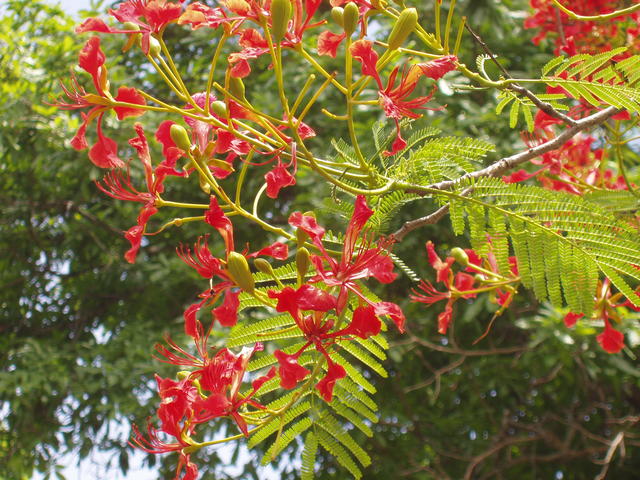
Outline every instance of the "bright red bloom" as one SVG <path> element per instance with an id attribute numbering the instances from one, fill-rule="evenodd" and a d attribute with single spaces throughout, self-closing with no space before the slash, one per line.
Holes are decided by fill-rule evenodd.
<path id="1" fill-rule="evenodd" d="M 347 37 L 345 33 L 340 34 L 336 34 L 328 30 L 322 32 L 318 37 L 318 44 L 317 49 L 319 55 L 326 55 L 335 58 L 337 54 L 337 49 L 342 41 Z"/>
<path id="2" fill-rule="evenodd" d="M 210 198 L 210 204 L 209 208 L 205 213 L 205 222 L 212 226 L 217 230 L 224 240 L 226 251 L 230 252 L 235 250 L 234 246 L 233 227 L 231 222 L 220 207 L 216 197 L 212 195 Z"/>
<path id="3" fill-rule="evenodd" d="M 277 156 L 277 162 L 275 167 L 265 175 L 265 179 L 267 186 L 266 192 L 267 196 L 274 199 L 278 197 L 279 192 L 282 188 L 295 185 L 296 183 L 295 175 L 296 171 L 296 166 L 293 159 L 290 163 L 286 165 L 282 163 L 280 156 Z M 289 172 L 288 168 L 291 168 L 293 165 L 293 174 Z"/>
<path id="4" fill-rule="evenodd" d="M 624 335 L 620 332 L 612 327 L 611 326 L 607 318 L 605 318 L 605 328 L 603 332 L 596 337 L 598 342 L 605 351 L 609 353 L 619 353 L 624 346 Z"/>
<path id="5" fill-rule="evenodd" d="M 346 371 L 342 366 L 334 362 L 328 361 L 328 368 L 325 377 L 316 384 L 316 386 L 322 397 L 327 402 L 331 402 L 334 388 L 336 381 L 342 378 L 346 377 Z"/>
<path id="6" fill-rule="evenodd" d="M 189 4 L 179 18 L 178 22 L 180 25 L 191 24 L 192 31 L 203 27 L 216 28 L 222 24 L 233 20 L 235 18 L 229 18 L 221 7 L 210 7 L 200 2 L 194 2 Z"/>
<path id="7" fill-rule="evenodd" d="M 340 313 L 346 306 L 349 291 L 353 292 L 366 303 L 372 304 L 361 292 L 356 282 L 358 280 L 373 277 L 382 283 L 389 283 L 395 280 L 397 275 L 393 272 L 393 262 L 387 254 L 387 248 L 393 243 L 391 239 L 382 240 L 374 248 L 364 235 L 361 245 L 356 246 L 367 221 L 374 212 L 367 206 L 365 197 L 360 195 L 356 199 L 353 213 L 345 234 L 342 253 L 339 263 L 325 250 L 322 241 L 324 229 L 318 225 L 315 219 L 296 212 L 289 217 L 289 224 L 305 232 L 320 251 L 321 255 L 312 255 L 311 259 L 316 269 L 317 275 L 312 278 L 310 282 L 322 282 L 327 285 L 340 287 L 336 309 Z M 403 331 L 404 316 L 400 314 L 392 318 L 399 330 Z"/>
<path id="8" fill-rule="evenodd" d="M 280 350 L 275 350 L 274 355 L 279 363 L 278 374 L 281 380 L 280 385 L 283 388 L 288 389 L 292 389 L 311 372 L 298 364 L 298 359 L 302 351 L 299 352 L 293 355 L 286 354 Z"/>
<path id="9" fill-rule="evenodd" d="M 351 322 L 347 327 L 338 332 L 341 336 L 354 335 L 364 339 L 377 335 L 381 329 L 381 322 L 377 316 L 379 314 L 372 305 L 358 307 L 354 310 Z"/>
<path id="10" fill-rule="evenodd" d="M 89 158 L 97 166 L 101 168 L 118 168 L 125 165 L 117 155 L 117 145 L 115 141 L 105 136 L 102 131 L 102 123 L 104 114 L 110 109 L 114 110 L 119 120 L 129 117 L 142 115 L 144 111 L 134 106 L 114 106 L 114 101 L 142 106 L 146 104 L 145 100 L 134 88 L 120 87 L 115 100 L 108 92 L 107 70 L 105 66 L 105 56 L 100 47 L 100 38 L 92 37 L 87 42 L 79 54 L 79 66 L 91 75 L 97 94 L 87 94 L 73 75 L 69 89 L 62 84 L 62 89 L 70 102 L 57 101 L 55 105 L 63 109 L 72 110 L 89 108 L 88 113 L 81 113 L 83 122 L 71 141 L 71 146 L 77 150 L 83 150 L 87 148 L 86 131 L 89 123 L 97 119 L 97 131 L 98 139 L 89 152 Z"/>
<path id="11" fill-rule="evenodd" d="M 565 325 L 569 328 L 573 327 L 577 322 L 580 319 L 584 317 L 584 313 L 578 313 L 570 312 L 565 315 L 564 320 Z"/>
<path id="12" fill-rule="evenodd" d="M 129 144 L 136 149 L 139 158 L 144 170 L 146 185 L 146 192 L 139 191 L 132 185 L 128 168 L 126 175 L 122 171 L 112 170 L 103 179 L 103 183 L 96 182 L 97 187 L 111 197 L 122 200 L 139 202 L 144 204 L 138 216 L 137 224 L 126 232 L 125 237 L 131 242 L 131 248 L 125 253 L 125 257 L 130 263 L 134 262 L 142 240 L 147 222 L 158 211 L 155 205 L 156 198 L 164 189 L 163 182 L 168 175 L 179 176 L 185 176 L 186 172 L 178 172 L 174 167 L 175 161 L 164 160 L 154 169 L 152 165 L 147 140 L 142 125 L 136 123 L 135 128 L 137 136 L 129 140 Z"/>
<path id="13" fill-rule="evenodd" d="M 151 34 L 157 34 L 169 24 L 175 21 L 181 16 L 182 5 L 162 0 L 128 0 L 119 4 L 116 10 L 110 9 L 109 13 L 121 23 L 129 22 L 138 26 L 139 30 L 124 30 L 112 29 L 99 19 L 91 18 L 86 20 L 75 29 L 77 33 L 92 31 L 107 33 L 141 33 L 141 47 L 146 56 L 149 52 Z"/>
<path id="14" fill-rule="evenodd" d="M 425 63 L 420 63 L 416 65 L 422 70 L 423 75 L 434 80 L 438 80 L 444 76 L 447 73 L 456 69 L 457 65 L 457 57 L 454 55 L 447 55 L 430 61 Z"/>

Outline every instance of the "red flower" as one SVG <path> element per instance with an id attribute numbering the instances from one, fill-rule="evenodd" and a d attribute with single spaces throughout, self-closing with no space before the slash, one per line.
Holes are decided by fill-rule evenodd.
<path id="1" fill-rule="evenodd" d="M 346 33 L 338 34 L 333 33 L 327 30 L 322 32 L 318 37 L 318 44 L 317 49 L 319 55 L 326 55 L 335 58 L 337 54 L 337 49 L 342 41 L 346 38 Z"/>
<path id="2" fill-rule="evenodd" d="M 579 313 L 570 312 L 565 315 L 564 320 L 565 325 L 569 328 L 573 327 L 577 322 L 580 318 L 584 317 L 584 314 L 580 313 Z"/>
<path id="3" fill-rule="evenodd" d="M 328 361 L 328 366 L 327 373 L 324 378 L 317 383 L 316 386 L 324 400 L 327 402 L 331 402 L 334 388 L 336 381 L 342 378 L 346 377 L 346 371 L 342 366 L 329 360 Z"/>
<path id="4" fill-rule="evenodd" d="M 79 54 L 79 66 L 91 75 L 97 94 L 88 94 L 79 84 L 76 78 L 72 76 L 71 87 L 62 86 L 64 93 L 71 102 L 56 101 L 55 105 L 63 109 L 71 110 L 89 108 L 88 114 L 82 113 L 83 122 L 71 142 L 71 146 L 77 150 L 83 150 L 87 148 L 86 131 L 89 123 L 97 118 L 97 131 L 98 139 L 89 152 L 89 158 L 97 166 L 101 168 L 117 168 L 125 165 L 117 154 L 117 143 L 104 135 L 102 131 L 102 124 L 104 113 L 111 109 L 115 111 L 119 120 L 129 117 L 142 115 L 144 111 L 133 106 L 115 106 L 113 102 L 120 102 L 143 106 L 147 103 L 144 99 L 134 88 L 120 87 L 115 100 L 108 92 L 107 70 L 105 66 L 105 56 L 100 47 L 100 38 L 92 37 L 87 42 Z"/>
<path id="5" fill-rule="evenodd" d="M 156 198 L 164 189 L 163 183 L 167 175 L 186 176 L 186 172 L 177 172 L 174 167 L 175 161 L 164 161 L 154 170 L 152 166 L 148 144 L 143 128 L 140 124 L 135 124 L 137 136 L 129 140 L 129 144 L 136 149 L 139 158 L 144 169 L 147 191 L 142 193 L 132 186 L 128 168 L 126 174 L 116 170 L 109 172 L 103 179 L 103 184 L 96 182 L 97 187 L 111 197 L 122 200 L 139 202 L 145 204 L 138 215 L 137 224 L 126 232 L 125 237 L 131 242 L 131 249 L 125 253 L 125 257 L 130 263 L 134 262 L 142 240 L 146 225 L 150 217 L 158 211 L 155 205 Z"/>
<path id="6" fill-rule="evenodd" d="M 321 240 L 325 230 L 318 225 L 314 218 L 296 212 L 289 217 L 289 224 L 305 232 L 320 251 L 321 255 L 312 255 L 311 259 L 316 269 L 317 275 L 312 278 L 311 282 L 322 282 L 327 285 L 340 287 L 337 303 L 337 310 L 339 314 L 346 306 L 349 291 L 353 292 L 362 299 L 364 303 L 373 304 L 361 292 L 355 281 L 366 278 L 373 277 L 382 283 L 389 283 L 395 280 L 397 275 L 393 272 L 393 262 L 385 251 L 393 243 L 391 239 L 381 240 L 376 247 L 371 247 L 371 243 L 364 237 L 360 247 L 355 248 L 367 221 L 374 212 L 368 208 L 364 195 L 356 198 L 353 214 L 345 233 L 342 254 L 338 263 L 325 249 Z M 391 317 L 400 331 L 403 331 L 404 318 L 398 306 L 398 314 Z"/>
<path id="7" fill-rule="evenodd" d="M 190 24 L 193 31 L 203 27 L 216 28 L 223 24 L 235 19 L 227 17 L 223 9 L 219 7 L 212 8 L 199 2 L 195 2 L 188 5 L 184 12 L 180 16 L 178 21 L 179 25 Z"/>
<path id="8" fill-rule="evenodd" d="M 170 23 L 176 21 L 180 16 L 182 9 L 181 5 L 163 0 L 128 0 L 119 4 L 116 10 L 110 9 L 109 13 L 121 23 L 129 22 L 138 26 L 139 30 L 125 30 L 113 29 L 97 18 L 89 18 L 76 28 L 77 33 L 92 31 L 106 33 L 141 33 L 141 49 L 145 55 L 149 53 L 151 34 L 158 34 Z"/>
<path id="9" fill-rule="evenodd" d="M 309 370 L 303 367 L 298 364 L 298 359 L 303 350 L 299 351 L 297 354 L 291 355 L 286 354 L 280 350 L 276 350 L 274 354 L 279 363 L 278 374 L 281 380 L 280 385 L 282 388 L 291 389 L 295 387 L 299 381 L 303 380 L 310 372 Z"/>
<path id="10" fill-rule="evenodd" d="M 621 351 L 624 346 L 624 335 L 620 332 L 612 327 L 611 326 L 607 318 L 604 318 L 605 324 L 605 328 L 603 332 L 596 337 L 598 342 L 605 351 L 609 353 L 617 353 Z"/>
<path id="11" fill-rule="evenodd" d="M 372 305 L 358 307 L 354 310 L 351 323 L 345 328 L 336 333 L 342 336 L 350 335 L 354 335 L 364 339 L 377 335 L 381 329 L 381 322 L 377 316 L 379 314 Z"/>
<path id="12" fill-rule="evenodd" d="M 447 73 L 456 69 L 457 57 L 453 55 L 447 55 L 425 63 L 420 63 L 416 65 L 421 69 L 424 76 L 437 80 L 441 78 Z"/>

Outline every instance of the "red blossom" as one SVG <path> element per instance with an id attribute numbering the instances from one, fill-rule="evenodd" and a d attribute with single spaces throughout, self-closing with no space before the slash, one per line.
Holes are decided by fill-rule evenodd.
<path id="1" fill-rule="evenodd" d="M 205 222 L 214 227 L 221 235 L 224 241 L 227 252 L 234 251 L 233 227 L 229 219 L 220 207 L 216 197 L 212 195 L 210 198 L 210 204 L 209 208 L 205 213 Z"/>
<path id="2" fill-rule="evenodd" d="M 342 366 L 334 362 L 328 361 L 328 368 L 325 377 L 316 384 L 316 386 L 322 397 L 327 402 L 331 402 L 333 394 L 333 391 L 336 381 L 346 377 L 346 371 Z"/>
<path id="3" fill-rule="evenodd" d="M 299 365 L 298 360 L 300 353 L 293 355 L 286 354 L 280 350 L 275 350 L 274 355 L 279 362 L 278 374 L 281 380 L 280 385 L 283 388 L 288 389 L 292 389 L 310 373 L 309 370 Z"/>
<path id="4" fill-rule="evenodd" d="M 584 313 L 578 313 L 570 312 L 565 315 L 564 320 L 565 325 L 569 328 L 573 327 L 577 322 L 580 319 L 584 317 Z"/>
<path id="5" fill-rule="evenodd" d="M 234 20 L 234 17 L 229 18 L 221 7 L 210 7 L 200 2 L 194 2 L 189 4 L 178 20 L 178 24 L 182 25 L 187 24 L 191 25 L 192 30 L 196 30 L 204 27 L 217 28 L 222 24 Z"/>
<path id="6" fill-rule="evenodd" d="M 615 329 L 610 325 L 609 321 L 605 318 L 605 328 L 603 332 L 596 337 L 598 342 L 605 351 L 609 353 L 619 353 L 624 346 L 624 335 L 619 331 Z"/>
<path id="7" fill-rule="evenodd" d="M 134 88 L 124 87 L 119 87 L 115 100 L 119 102 L 141 105 L 146 105 L 146 102 L 143 96 Z M 118 120 L 122 120 L 128 117 L 136 117 L 141 115 L 145 112 L 138 108 L 132 107 L 114 107 Z"/>
<path id="8" fill-rule="evenodd" d="M 318 37 L 318 44 L 317 49 L 319 55 L 326 55 L 335 58 L 337 54 L 337 49 L 342 41 L 346 38 L 346 33 L 338 34 L 333 33 L 327 30 L 322 32 Z"/>
<path id="9" fill-rule="evenodd" d="M 425 63 L 416 64 L 421 70 L 424 76 L 438 81 L 441 78 L 447 73 L 457 68 L 457 57 L 454 55 L 447 55 Z"/>

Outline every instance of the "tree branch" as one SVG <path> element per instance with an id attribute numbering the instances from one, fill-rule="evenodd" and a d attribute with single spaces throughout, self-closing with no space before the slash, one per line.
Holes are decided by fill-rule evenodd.
<path id="1" fill-rule="evenodd" d="M 530 148 L 525 151 L 501 159 L 486 168 L 469 173 L 455 180 L 450 180 L 439 182 L 428 186 L 424 189 L 437 190 L 448 190 L 468 180 L 484 177 L 495 177 L 515 167 L 555 149 L 560 147 L 575 135 L 589 128 L 602 124 L 612 116 L 620 111 L 617 107 L 610 106 L 603 110 L 582 119 L 576 121 L 575 125 L 566 129 L 556 137 L 535 147 Z M 410 193 L 425 193 L 419 188 L 413 189 L 409 187 L 405 190 Z"/>

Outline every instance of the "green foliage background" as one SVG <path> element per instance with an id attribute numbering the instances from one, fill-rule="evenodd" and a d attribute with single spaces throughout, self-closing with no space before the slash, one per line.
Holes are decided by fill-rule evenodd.
<path id="1" fill-rule="evenodd" d="M 183 229 L 154 237 L 133 266 L 121 258 L 127 246 L 120 233 L 134 223 L 136 208 L 104 197 L 91 182 L 101 175 L 85 156 L 67 147 L 80 118 L 47 106 L 60 92 L 58 80 L 67 78 L 83 40 L 73 33 L 74 22 L 58 9 L 37 1 L 10 0 L 0 12 L 0 253 L 0 480 L 27 479 L 36 471 L 53 474 L 63 452 L 84 459 L 94 448 L 114 455 L 104 474 L 127 469 L 131 449 L 112 425 L 144 424 L 156 404 L 152 374 L 170 375 L 163 365 L 150 359 L 154 343 L 166 332 L 181 340 L 181 313 L 202 287 L 173 252 L 177 241 L 191 242 L 200 231 Z M 356 430 L 351 432 L 372 459 L 366 479 L 505 478 L 591 478 L 599 472 L 606 447 L 593 438 L 610 439 L 640 413 L 640 370 L 637 366 L 638 331 L 626 330 L 632 348 L 619 355 L 607 355 L 596 345 L 593 326 L 585 324 L 569 332 L 562 324 L 562 315 L 524 293 L 520 301 L 492 325 L 490 334 L 474 347 L 473 342 L 487 330 L 495 307 L 484 298 L 456 308 L 455 332 L 445 338 L 436 333 L 435 318 L 439 310 L 406 302 L 413 281 L 405 278 L 391 285 L 384 294 L 404 305 L 410 333 L 392 338 L 387 380 L 371 376 L 378 390 L 379 422 L 370 426 L 375 434 L 369 439 Z M 526 40 L 533 34 L 522 30 L 526 1 L 460 1 L 458 7 L 487 44 L 494 46 L 512 75 L 533 77 L 552 55 Z M 497 94 L 488 90 L 452 95 L 441 87 L 435 102 L 448 105 L 445 112 L 428 112 L 414 127 L 435 126 L 448 135 L 468 136 L 493 142 L 498 156 L 514 152 L 523 145 L 506 118 L 496 116 Z M 321 200 L 333 193 L 303 172 L 297 187 L 288 190 L 272 205 L 273 223 L 285 223 L 294 198 L 298 209 L 319 208 L 325 224 L 339 226 L 343 220 Z M 423 277 L 430 277 L 423 242 L 432 239 L 442 253 L 454 245 L 468 246 L 466 239 L 454 236 L 447 220 L 413 233 L 394 251 Z M 119 39 L 103 36 L 112 85 L 139 85 L 170 98 L 170 93 L 146 70 L 135 67 L 142 58 L 133 53 L 121 54 Z M 168 43 L 175 45 L 177 61 L 188 71 L 205 72 L 212 44 L 204 31 L 197 31 L 187 43 L 178 27 L 168 30 Z M 616 456 L 609 470 L 611 478 L 634 479 L 640 465 L 639 446 L 627 443 L 625 459 Z M 307 120 L 318 131 L 317 148 L 329 153 L 328 139 L 346 136 L 317 110 Z M 249 95 L 259 86 L 256 107 L 276 101 L 272 75 L 266 71 L 247 84 Z M 425 214 L 426 203 L 409 203 L 389 222 L 388 232 L 400 227 L 402 221 Z M 224 466 L 214 451 L 208 451 L 204 478 L 226 478 Z M 329 459 L 317 457 L 318 478 L 343 478 L 346 474 Z M 237 224 L 237 237 L 269 241 L 254 226 Z M 467 38 L 460 57 L 470 66 L 481 51 Z M 287 79 L 292 86 L 303 82 L 302 64 L 289 64 Z M 361 114 L 358 129 L 366 139 L 373 116 Z M 280 465 L 283 478 L 298 478 L 287 457 Z M 338 111 L 337 98 L 328 93 L 320 101 L 325 108 Z M 159 478 L 171 478 L 172 457 L 159 466 Z M 261 478 L 255 463 L 248 463 L 241 478 Z M 133 130 L 109 131 L 123 145 Z M 433 24 L 432 12 L 427 8 L 420 16 L 425 25 Z M 246 189 L 261 185 L 259 174 Z M 146 115 L 150 131 L 156 120 Z M 193 193 L 177 191 L 186 199 Z"/>

